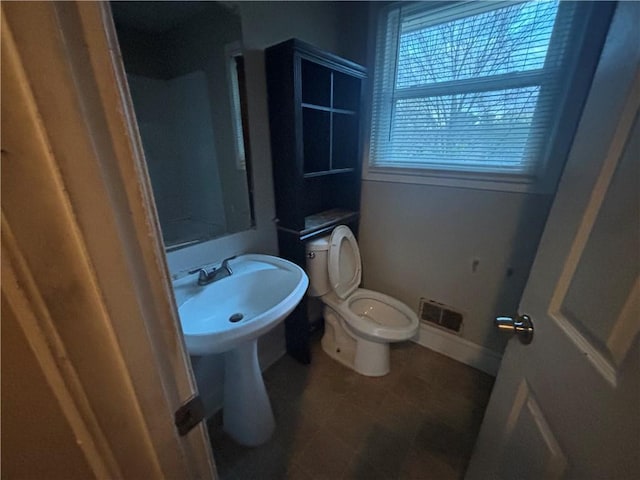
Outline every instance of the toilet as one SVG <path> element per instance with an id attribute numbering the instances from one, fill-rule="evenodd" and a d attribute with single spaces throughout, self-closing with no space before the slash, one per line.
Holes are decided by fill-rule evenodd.
<path id="1" fill-rule="evenodd" d="M 335 228 L 331 235 L 308 242 L 306 246 L 307 258 L 307 271 L 310 283 L 308 294 L 320 298 L 324 305 L 325 331 L 321 341 L 323 350 L 331 357 L 359 373 L 368 376 L 382 376 L 390 372 L 389 343 L 409 340 L 417 334 L 419 323 L 417 316 L 408 306 L 394 298 L 378 292 L 359 288 L 361 280 L 361 259 L 357 243 L 353 234 L 348 227 L 342 225 Z"/>

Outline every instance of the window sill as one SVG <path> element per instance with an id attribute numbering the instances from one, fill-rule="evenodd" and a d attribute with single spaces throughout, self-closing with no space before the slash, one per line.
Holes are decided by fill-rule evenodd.
<path id="1" fill-rule="evenodd" d="M 478 174 L 462 172 L 449 172 L 417 169 L 395 168 L 369 168 L 365 166 L 362 177 L 364 181 L 417 184 L 459 188 L 538 194 L 548 194 L 552 191 L 546 183 L 532 176 Z"/>

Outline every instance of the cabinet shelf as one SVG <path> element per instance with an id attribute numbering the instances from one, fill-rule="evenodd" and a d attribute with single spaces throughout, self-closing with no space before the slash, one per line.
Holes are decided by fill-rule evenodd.
<path id="1" fill-rule="evenodd" d="M 301 241 L 306 241 L 323 234 L 328 233 L 337 225 L 351 223 L 359 216 L 358 212 L 344 209 L 336 208 L 313 214 L 305 217 L 305 227 L 301 230 L 297 230 L 286 227 L 278 223 L 277 229 L 281 231 L 286 232 L 295 236 Z"/>
<path id="2" fill-rule="evenodd" d="M 304 179 L 310 178 L 332 175 L 348 173 L 354 172 L 355 168 L 343 168 L 339 169 L 333 169 L 313 172 L 304 173 Z"/>
<path id="3" fill-rule="evenodd" d="M 317 110 L 335 113 L 342 114 L 351 115 L 355 115 L 358 113 L 353 110 L 343 109 L 312 104 L 308 103 L 302 103 L 302 108 L 307 108 L 313 110 Z"/>
<path id="4" fill-rule="evenodd" d="M 300 232 L 302 241 L 308 239 L 311 235 L 315 236 L 331 229 L 335 226 L 344 223 L 348 223 L 358 217 L 358 212 L 348 210 L 344 209 L 336 208 L 310 215 L 305 217 L 305 229 Z"/>

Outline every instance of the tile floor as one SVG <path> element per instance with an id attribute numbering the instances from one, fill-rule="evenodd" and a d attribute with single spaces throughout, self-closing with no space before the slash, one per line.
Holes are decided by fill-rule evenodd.
<path id="1" fill-rule="evenodd" d="M 256 448 L 243 447 L 236 444 L 222 431 L 220 414 L 210 420 L 209 429 L 219 474 L 222 480 L 303 479 L 308 480 L 375 479 L 455 479 L 463 477 L 493 384 L 493 377 L 410 342 L 392 345 L 391 372 L 386 377 L 374 378 L 361 376 L 328 357 L 316 341 L 313 346 L 313 363 L 305 367 L 285 355 L 264 373 L 277 424 L 275 434 L 266 444 Z"/>

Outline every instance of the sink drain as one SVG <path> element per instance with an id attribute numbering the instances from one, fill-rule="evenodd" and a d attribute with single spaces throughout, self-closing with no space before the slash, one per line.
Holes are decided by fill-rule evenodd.
<path id="1" fill-rule="evenodd" d="M 239 321 L 243 319 L 243 314 L 241 313 L 234 313 L 229 317 L 229 321 L 234 323 Z"/>

